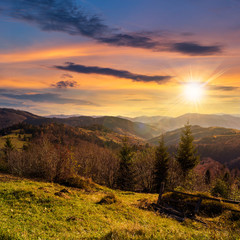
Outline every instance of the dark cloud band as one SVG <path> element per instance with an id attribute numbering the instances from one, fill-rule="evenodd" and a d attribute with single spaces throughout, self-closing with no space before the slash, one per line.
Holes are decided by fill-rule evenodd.
<path id="1" fill-rule="evenodd" d="M 64 66 L 54 66 L 54 68 L 62 70 L 80 73 L 89 74 L 96 74 L 114 76 L 114 77 L 130 79 L 134 81 L 141 82 L 154 82 L 161 83 L 169 80 L 173 77 L 171 76 L 152 76 L 136 74 L 123 70 L 118 70 L 110 68 L 103 68 L 95 66 L 88 66 L 80 65 L 69 62 Z"/>
<path id="2" fill-rule="evenodd" d="M 210 55 L 214 54 L 222 52 L 221 51 L 221 47 L 216 45 L 217 46 L 204 46 L 197 44 L 199 43 L 187 42 L 182 42 L 180 43 L 176 43 L 171 46 L 171 48 L 174 52 L 175 51 L 183 53 L 190 55 Z"/>
<path id="3" fill-rule="evenodd" d="M 117 46 L 125 46 L 149 49 L 155 51 L 173 51 L 189 55 L 209 55 L 216 54 L 221 52 L 221 46 L 215 45 L 205 45 L 205 46 L 195 42 L 180 42 L 174 43 L 174 41 L 164 36 L 164 40 L 159 39 L 159 33 L 154 34 L 146 32 L 138 33 L 128 33 L 124 32 L 119 29 L 114 29 L 104 24 L 102 19 L 95 15 L 90 15 L 85 13 L 80 6 L 78 6 L 74 0 L 10 0 L 6 1 L 0 0 L 2 4 L 2 10 L 0 14 L 4 14 L 14 18 L 38 25 L 43 31 L 58 31 L 67 33 L 71 35 L 80 35 L 91 38 L 99 42 Z"/>

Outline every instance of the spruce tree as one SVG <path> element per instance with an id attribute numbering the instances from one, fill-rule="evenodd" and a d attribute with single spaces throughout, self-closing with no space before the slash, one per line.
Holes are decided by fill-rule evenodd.
<path id="1" fill-rule="evenodd" d="M 119 153 L 120 159 L 120 164 L 119 166 L 117 180 L 116 179 L 117 188 L 121 189 L 122 190 L 131 190 L 133 189 L 134 181 L 134 176 L 132 163 L 132 159 L 133 155 L 131 147 L 128 144 L 127 139 L 124 139 L 122 147 Z"/>
<path id="2" fill-rule="evenodd" d="M 198 164 L 199 160 L 199 156 L 197 156 L 197 151 L 193 143 L 194 139 L 192 135 L 191 128 L 191 127 L 188 122 L 183 129 L 179 145 L 176 156 L 176 159 L 179 163 L 183 173 L 184 179 L 185 179 L 190 171 Z"/>
<path id="3" fill-rule="evenodd" d="M 157 148 L 156 149 L 155 154 L 154 171 L 153 188 L 154 192 L 159 192 L 161 184 L 161 182 L 167 182 L 169 166 L 169 162 L 170 158 L 168 152 L 167 153 L 167 148 L 165 145 L 163 135 L 162 137 Z"/>
<path id="4" fill-rule="evenodd" d="M 205 184 L 208 185 L 211 183 L 211 174 L 209 170 L 209 168 L 205 173 Z"/>
<path id="5" fill-rule="evenodd" d="M 8 137 L 7 137 L 3 148 L 4 156 L 5 161 L 8 162 L 10 153 L 14 150 L 14 147 L 10 138 Z"/>
<path id="6" fill-rule="evenodd" d="M 14 147 L 10 138 L 8 137 L 7 137 L 5 142 L 4 147 L 3 149 L 5 154 L 8 152 L 12 151 L 13 149 L 14 151 Z"/>

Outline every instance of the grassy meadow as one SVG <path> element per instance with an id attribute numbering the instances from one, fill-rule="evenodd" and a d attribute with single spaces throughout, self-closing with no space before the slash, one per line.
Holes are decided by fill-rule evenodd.
<path id="1" fill-rule="evenodd" d="M 4 136 L 2 136 L 0 138 L 0 149 L 3 148 L 7 138 L 11 138 L 10 139 L 13 145 L 16 149 L 21 149 L 26 142 L 27 142 L 26 140 L 31 137 L 31 134 L 22 134 L 21 135 L 20 130 L 16 130 L 12 131 L 12 133 Z"/>
<path id="2" fill-rule="evenodd" d="M 139 204 L 141 199 L 146 199 L 149 201 L 157 201 L 157 194 L 146 194 L 111 190 L 97 185 L 91 190 L 68 188 L 58 184 L 37 181 L 14 177 L 10 175 L 0 174 L 0 239 L 225 239 L 240 239 L 239 220 L 234 223 L 228 220 L 228 211 L 214 218 L 205 218 L 206 225 L 188 219 L 182 223 L 151 211 L 140 209 Z M 116 197 L 116 201 L 109 204 L 99 204 L 100 200 L 109 193 L 113 193 Z"/>

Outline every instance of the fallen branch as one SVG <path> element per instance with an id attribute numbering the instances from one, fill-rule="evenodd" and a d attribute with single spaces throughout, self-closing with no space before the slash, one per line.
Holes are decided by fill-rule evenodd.
<path id="1" fill-rule="evenodd" d="M 191 194 L 178 191 L 172 190 L 168 191 L 171 192 L 176 193 L 188 196 L 196 197 L 204 199 L 212 200 L 215 201 L 228 203 L 235 204 L 240 204 L 240 201 L 236 201 L 224 199 L 215 198 L 204 196 L 200 196 L 195 194 Z"/>

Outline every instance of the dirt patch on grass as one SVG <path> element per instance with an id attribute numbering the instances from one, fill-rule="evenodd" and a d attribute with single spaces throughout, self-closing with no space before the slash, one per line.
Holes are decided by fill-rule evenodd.
<path id="1" fill-rule="evenodd" d="M 0 182 L 3 182 L 16 181 L 22 180 L 22 178 L 11 175 L 10 174 L 0 173 Z"/>
<path id="2" fill-rule="evenodd" d="M 59 191 L 60 192 L 55 192 L 54 195 L 60 197 L 67 199 L 68 199 L 72 198 L 63 192 Z"/>

